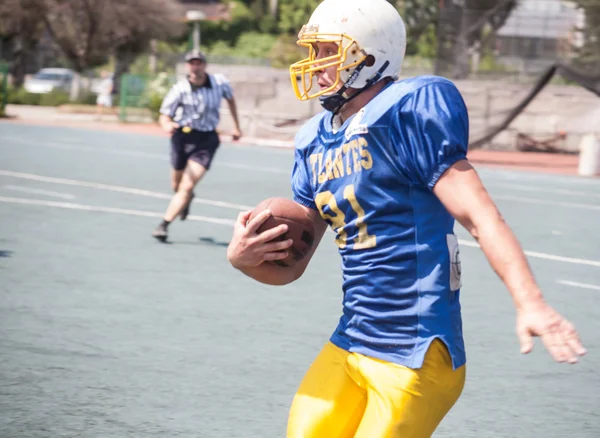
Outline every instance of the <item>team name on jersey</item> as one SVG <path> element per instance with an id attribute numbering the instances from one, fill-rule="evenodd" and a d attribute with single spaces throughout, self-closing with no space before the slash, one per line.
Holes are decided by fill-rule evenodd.
<path id="1" fill-rule="evenodd" d="M 365 138 L 359 137 L 348 142 L 335 149 L 331 149 L 326 152 L 321 152 L 315 153 L 309 156 L 309 166 L 312 170 L 313 185 L 325 183 L 325 181 L 332 180 L 356 173 L 370 170 L 373 166 L 373 158 L 368 149 L 368 143 Z"/>

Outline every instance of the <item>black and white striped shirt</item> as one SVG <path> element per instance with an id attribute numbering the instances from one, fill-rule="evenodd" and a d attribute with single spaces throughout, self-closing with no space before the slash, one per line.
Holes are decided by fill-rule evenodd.
<path id="1" fill-rule="evenodd" d="M 233 96 L 233 91 L 227 78 L 221 74 L 208 75 L 205 85 L 201 87 L 193 87 L 187 78 L 176 83 L 171 89 L 165 97 L 160 108 L 160 113 L 169 116 L 176 122 L 183 126 L 190 126 L 192 129 L 200 131 L 213 131 L 217 128 L 220 118 L 219 112 L 222 98 L 230 100 Z"/>

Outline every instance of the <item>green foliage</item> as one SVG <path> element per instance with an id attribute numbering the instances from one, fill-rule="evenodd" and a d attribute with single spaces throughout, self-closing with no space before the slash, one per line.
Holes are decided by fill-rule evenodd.
<path id="1" fill-rule="evenodd" d="M 69 102 L 69 95 L 67 92 L 60 90 L 54 90 L 49 93 L 43 94 L 40 97 L 39 106 L 59 106 L 65 104 Z"/>
<path id="2" fill-rule="evenodd" d="M 60 90 L 55 90 L 49 93 L 43 94 L 36 94 L 27 92 L 24 88 L 16 88 L 9 86 L 7 91 L 7 103 L 12 104 L 50 106 L 59 106 L 69 102 L 69 95 L 67 92 Z"/>
<path id="3" fill-rule="evenodd" d="M 9 86 L 8 91 L 8 95 L 7 102 L 11 104 L 34 105 L 40 105 L 41 95 L 39 94 L 28 93 L 25 89 L 21 88 L 14 88 Z"/>
<path id="4" fill-rule="evenodd" d="M 74 103 L 85 105 L 96 105 L 97 97 L 97 95 L 93 93 L 88 91 L 89 92 L 82 92 L 75 102 Z"/>
<path id="5" fill-rule="evenodd" d="M 231 15 L 232 21 L 236 21 L 253 20 L 255 16 L 251 8 L 247 6 L 244 2 L 240 1 L 236 1 L 234 0 L 231 4 Z"/>
<path id="6" fill-rule="evenodd" d="M 235 46 L 235 51 L 242 53 L 249 57 L 259 58 L 264 57 L 270 52 L 277 40 L 275 36 L 267 34 L 263 34 L 256 32 L 251 32 L 240 35 Z"/>
<path id="7" fill-rule="evenodd" d="M 211 21 L 202 22 L 201 28 L 202 44 L 207 46 L 211 50 L 213 45 L 222 42 L 229 46 L 235 46 L 238 39 L 243 33 L 252 32 L 259 29 L 257 26 L 258 22 L 255 18 L 250 8 L 240 1 L 235 1 L 231 3 L 231 20 L 215 22 Z"/>
<path id="8" fill-rule="evenodd" d="M 159 111 L 163 100 L 174 82 L 174 76 L 166 72 L 161 72 L 152 79 L 148 80 L 142 76 L 128 75 L 126 79 L 128 82 L 126 89 L 129 95 L 127 99 L 127 104 L 132 106 L 146 108 L 150 111 L 153 120 L 157 121 L 160 115 Z"/>
<path id="9" fill-rule="evenodd" d="M 150 111 L 153 121 L 158 121 L 160 114 L 159 110 L 160 110 L 164 96 L 155 92 L 153 92 L 148 95 L 146 106 Z"/>
<path id="10" fill-rule="evenodd" d="M 407 55 L 411 55 L 415 54 L 419 56 L 424 58 L 428 58 L 432 59 L 436 57 L 437 51 L 437 42 L 436 27 L 432 24 L 430 24 L 421 35 L 417 43 L 415 44 L 409 44 L 407 48 Z"/>
<path id="11" fill-rule="evenodd" d="M 221 57 L 268 58 L 274 67 L 284 67 L 306 56 L 305 51 L 296 45 L 296 37 L 300 29 L 308 20 L 312 12 L 322 0 L 280 0 L 277 20 L 265 11 L 266 2 L 258 0 L 238 0 L 233 8 L 234 18 L 231 23 L 202 23 L 202 40 L 209 54 Z M 415 1 L 389 1 L 401 9 L 405 16 L 414 18 L 406 20 L 414 25 L 408 28 L 409 33 L 407 55 L 416 55 L 422 58 L 434 58 L 437 50 L 436 24 L 438 0 Z"/>
<path id="12" fill-rule="evenodd" d="M 258 23 L 258 30 L 263 33 L 276 34 L 278 27 L 278 23 L 274 16 L 269 15 L 265 15 Z"/>
<path id="13" fill-rule="evenodd" d="M 498 61 L 496 57 L 491 51 L 486 51 L 481 58 L 479 63 L 478 70 L 478 74 L 482 75 L 489 74 L 496 74 L 500 73 L 509 74 L 515 74 L 519 71 L 517 68 L 503 63 Z"/>
<path id="14" fill-rule="evenodd" d="M 231 45 L 225 41 L 218 41 L 212 45 L 206 51 L 208 55 L 219 56 L 234 56 L 237 52 L 234 46 Z"/>
<path id="15" fill-rule="evenodd" d="M 218 41 L 206 50 L 210 62 L 222 62 L 227 58 L 236 58 L 244 60 L 250 64 L 253 59 L 255 64 L 257 60 L 265 60 L 264 64 L 269 64 L 270 54 L 277 41 L 277 37 L 269 34 L 262 34 L 258 32 L 248 32 L 240 35 L 236 42 L 232 46 L 223 41 Z"/>
<path id="16" fill-rule="evenodd" d="M 304 58 L 307 52 L 296 45 L 296 36 L 321 0 L 279 0 L 278 12 L 276 17 L 268 12 L 268 0 L 234 0 L 230 9 L 231 21 L 203 21 L 201 25 L 201 39 L 202 47 L 209 56 L 210 62 L 232 62 L 239 61 L 255 63 L 263 60 L 275 67 L 287 68 L 290 64 Z M 414 0 L 410 1 L 389 1 L 407 15 L 415 17 L 414 32 L 409 28 L 407 55 L 417 55 L 421 57 L 434 57 L 436 52 L 436 27 L 434 18 L 438 0 Z M 174 40 L 170 43 L 160 43 L 158 49 L 158 61 L 157 70 L 173 73 L 174 59 L 166 56 L 162 58 L 161 53 L 181 53 L 189 49 L 192 29 L 190 25 L 188 34 L 184 38 Z M 148 74 L 148 56 L 140 57 L 132 66 L 129 72 L 137 74 Z"/>
<path id="17" fill-rule="evenodd" d="M 320 0 L 280 0 L 279 19 L 279 30 L 284 33 L 291 35 L 297 35 L 301 28 L 308 20 L 313 11 L 320 2 Z"/>
<path id="18" fill-rule="evenodd" d="M 296 45 L 296 37 L 283 35 L 279 38 L 278 38 L 269 55 L 272 66 L 278 68 L 287 68 L 291 64 L 307 57 L 307 50 Z"/>
<path id="19" fill-rule="evenodd" d="M 147 83 L 146 92 L 152 94 L 156 94 L 165 97 L 174 82 L 171 75 L 165 72 L 160 72 L 155 78 L 151 80 Z"/>

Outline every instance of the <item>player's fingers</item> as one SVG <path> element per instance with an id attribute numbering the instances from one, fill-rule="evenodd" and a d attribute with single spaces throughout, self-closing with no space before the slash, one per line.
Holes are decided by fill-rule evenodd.
<path id="1" fill-rule="evenodd" d="M 262 243 L 265 243 L 277 238 L 278 238 L 284 234 L 288 231 L 288 224 L 280 224 L 280 225 L 264 231 L 260 233 L 257 239 Z"/>
<path id="2" fill-rule="evenodd" d="M 571 347 L 572 341 L 578 340 L 577 334 L 571 323 L 563 319 L 551 327 L 549 335 L 547 336 L 548 340 L 554 347 L 555 355 L 555 359 L 560 362 L 577 363 L 577 350 Z"/>
<path id="3" fill-rule="evenodd" d="M 563 342 L 565 346 L 567 356 L 565 361 L 571 364 L 574 364 L 578 362 L 578 355 L 565 338 Z"/>
<path id="4" fill-rule="evenodd" d="M 562 327 L 562 330 L 561 334 L 564 342 L 572 352 L 573 356 L 570 360 L 571 364 L 577 361 L 577 356 L 583 356 L 586 352 L 585 348 L 584 348 L 577 332 L 573 325 L 569 322 L 565 322 Z"/>
<path id="5" fill-rule="evenodd" d="M 279 251 L 277 252 L 269 252 L 264 254 L 263 260 L 266 261 L 281 260 L 287 258 L 289 254 L 287 251 Z"/>
<path id="6" fill-rule="evenodd" d="M 256 233 L 256 232 L 261 225 L 271 216 L 271 212 L 269 209 L 265 209 L 256 215 L 253 219 L 249 221 L 247 225 L 247 229 L 249 233 Z"/>
<path id="7" fill-rule="evenodd" d="M 283 251 L 291 247 L 293 243 L 293 239 L 289 239 L 281 241 L 268 243 L 263 246 L 263 250 L 266 252 L 270 252 Z"/>
<path id="8" fill-rule="evenodd" d="M 578 357 L 586 354 L 586 351 L 579 340 L 571 339 L 567 338 L 565 342 L 570 349 L 573 353 L 573 357 L 570 361 L 571 363 L 575 363 L 578 361 Z"/>
<path id="9" fill-rule="evenodd" d="M 528 354 L 533 348 L 533 340 L 531 335 L 528 329 L 524 328 L 517 328 L 517 334 L 519 341 L 521 349 L 520 350 L 522 354 Z"/>
<path id="10" fill-rule="evenodd" d="M 248 220 L 252 212 L 251 210 L 247 210 L 249 211 L 240 212 L 238 215 L 237 219 L 237 223 L 241 225 L 246 226 Z"/>
<path id="11" fill-rule="evenodd" d="M 560 335 L 555 328 L 551 328 L 550 330 L 540 336 L 541 339 L 546 348 L 555 361 L 560 362 L 564 362 L 568 359 L 569 355 L 568 349 L 566 345 L 562 340 Z"/>

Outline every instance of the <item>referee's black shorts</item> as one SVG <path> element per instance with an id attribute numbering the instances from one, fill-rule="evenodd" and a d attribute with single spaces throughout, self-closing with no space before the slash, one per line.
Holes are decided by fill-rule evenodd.
<path id="1" fill-rule="evenodd" d="M 173 133 L 171 140 L 171 164 L 174 170 L 184 170 L 189 159 L 198 163 L 208 170 L 215 155 L 216 151 L 220 144 L 220 140 L 216 131 L 206 131 L 208 132 L 193 130 L 188 133 L 184 133 L 180 128 Z"/>

